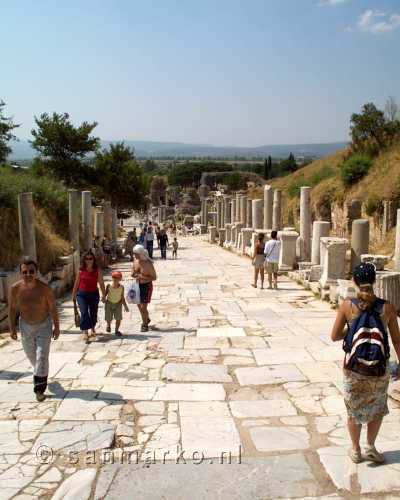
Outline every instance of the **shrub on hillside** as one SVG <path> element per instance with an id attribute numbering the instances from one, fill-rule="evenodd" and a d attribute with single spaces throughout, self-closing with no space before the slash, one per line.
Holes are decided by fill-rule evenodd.
<path id="1" fill-rule="evenodd" d="M 374 214 L 378 212 L 378 213 L 382 212 L 383 208 L 383 206 L 382 201 L 377 198 L 376 196 L 371 196 L 373 197 L 368 198 L 365 204 L 365 211 L 368 216 L 373 216 Z"/>
<path id="2" fill-rule="evenodd" d="M 330 166 L 326 166 L 325 168 L 318 171 L 313 174 L 307 179 L 303 174 L 299 177 L 288 186 L 287 192 L 289 197 L 292 198 L 300 196 L 300 187 L 305 186 L 314 187 L 324 180 L 334 175 L 334 170 Z"/>
<path id="3" fill-rule="evenodd" d="M 343 182 L 346 186 L 350 186 L 356 183 L 364 177 L 368 172 L 372 165 L 372 160 L 368 156 L 357 154 L 359 155 L 354 155 L 349 158 L 342 163 L 340 170 L 341 177 Z"/>
<path id="4" fill-rule="evenodd" d="M 46 176 L 37 176 L 29 172 L 16 172 L 9 167 L 5 166 L 0 167 L 0 208 L 16 208 L 18 194 L 25 192 L 32 192 L 35 203 L 40 207 L 50 212 L 54 213 L 55 217 L 61 220 L 68 218 L 68 194 L 63 184 Z"/>

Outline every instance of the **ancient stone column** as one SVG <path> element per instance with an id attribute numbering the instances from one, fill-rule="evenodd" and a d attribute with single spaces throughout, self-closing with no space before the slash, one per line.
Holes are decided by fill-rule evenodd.
<path id="1" fill-rule="evenodd" d="M 112 234 L 112 213 L 111 202 L 106 200 L 103 204 L 104 222 L 104 235 L 110 240 L 111 240 Z"/>
<path id="2" fill-rule="evenodd" d="M 117 228 L 118 226 L 117 215 L 117 211 L 116 209 L 112 209 L 112 239 L 113 243 L 116 243 L 118 238 Z"/>
<path id="3" fill-rule="evenodd" d="M 208 224 L 208 211 L 209 207 L 208 205 L 208 201 L 206 198 L 204 201 L 204 221 L 203 223 L 205 226 L 207 230 Z"/>
<path id="4" fill-rule="evenodd" d="M 245 195 L 241 195 L 240 198 L 240 221 L 244 226 L 246 225 L 247 211 L 247 196 Z"/>
<path id="5" fill-rule="evenodd" d="M 231 222 L 233 225 L 236 221 L 236 198 L 237 197 L 233 196 L 231 202 Z"/>
<path id="6" fill-rule="evenodd" d="M 248 198 L 247 199 L 246 220 L 246 228 L 252 228 L 252 200 Z"/>
<path id="7" fill-rule="evenodd" d="M 69 231 L 70 241 L 74 251 L 79 250 L 80 246 L 79 229 L 79 219 L 80 197 L 80 192 L 73 189 L 68 191 L 69 199 Z"/>
<path id="8" fill-rule="evenodd" d="M 225 240 L 225 246 L 230 246 L 232 238 L 232 229 L 233 225 L 229 223 L 227 224 L 225 224 L 226 235 Z"/>
<path id="9" fill-rule="evenodd" d="M 22 193 L 18 195 L 18 205 L 19 227 L 20 242 L 22 254 L 25 257 L 37 261 L 37 256 L 35 232 L 35 221 L 33 199 L 32 192 L 27 193 Z"/>
<path id="10" fill-rule="evenodd" d="M 231 222 L 231 197 L 229 196 L 225 196 L 223 197 L 224 207 L 224 225 L 232 223 Z"/>
<path id="11" fill-rule="evenodd" d="M 368 254 L 369 250 L 369 221 L 364 219 L 355 219 L 352 224 L 351 245 L 351 270 L 361 263 L 361 254 Z"/>
<path id="12" fill-rule="evenodd" d="M 104 236 L 104 215 L 103 208 L 102 206 L 98 206 L 96 207 L 95 216 L 95 226 L 94 233 L 95 237 L 98 237 L 103 238 Z"/>
<path id="13" fill-rule="evenodd" d="M 312 244 L 311 261 L 312 265 L 320 265 L 320 237 L 328 237 L 330 232 L 330 222 L 324 221 L 314 221 L 313 226 Z"/>
<path id="14" fill-rule="evenodd" d="M 300 227 L 299 250 L 300 248 L 299 260 L 303 262 L 309 262 L 311 258 L 311 198 L 310 200 L 311 188 L 309 187 L 301 187 L 300 192 Z"/>
<path id="15" fill-rule="evenodd" d="M 398 209 L 397 212 L 396 231 L 395 252 L 395 269 L 396 271 L 400 271 L 400 209 Z"/>
<path id="16" fill-rule="evenodd" d="M 296 243 L 299 236 L 298 232 L 292 231 L 280 231 L 278 234 L 279 238 L 281 241 L 281 248 L 279 262 L 279 269 L 282 271 L 289 271 L 293 270 L 296 262 Z"/>
<path id="17" fill-rule="evenodd" d="M 224 228 L 220 228 L 222 229 L 219 229 L 219 245 L 222 246 L 223 246 L 225 241 L 226 235 L 226 230 Z"/>
<path id="18" fill-rule="evenodd" d="M 92 210 L 91 191 L 83 191 L 82 194 L 82 242 L 84 251 L 88 251 L 92 246 Z"/>
<path id="19" fill-rule="evenodd" d="M 320 241 L 321 249 L 321 253 L 320 257 L 322 269 L 322 273 L 320 281 L 321 287 L 324 289 L 328 289 L 330 285 L 336 285 L 338 279 L 344 279 L 346 275 L 346 252 L 348 244 L 348 240 L 343 238 L 329 237 L 321 237 Z"/>
<path id="20" fill-rule="evenodd" d="M 242 242 L 241 255 L 246 255 L 248 248 L 250 252 L 251 241 L 251 237 L 254 231 L 250 228 L 245 228 L 243 229 L 242 230 Z"/>
<path id="21" fill-rule="evenodd" d="M 269 230 L 271 230 L 273 225 L 272 223 L 273 221 L 273 190 L 271 186 L 270 185 L 266 185 L 265 187 L 264 185 L 264 229 Z"/>
<path id="22" fill-rule="evenodd" d="M 209 231 L 210 229 L 210 233 L 209 239 L 210 243 L 215 243 L 216 239 L 216 236 L 217 230 L 216 226 L 210 226 Z"/>
<path id="23" fill-rule="evenodd" d="M 257 200 L 252 200 L 252 225 L 253 229 L 262 229 L 263 227 L 263 200 L 259 199 L 255 199 Z"/>
<path id="24" fill-rule="evenodd" d="M 281 229 L 282 223 L 282 214 L 281 210 L 282 194 L 281 190 L 277 189 L 275 191 L 274 189 L 273 204 L 273 212 L 272 225 L 272 229 L 278 231 Z"/>
<path id="25" fill-rule="evenodd" d="M 236 207 L 235 222 L 240 222 L 240 199 L 241 195 L 240 193 L 236 193 Z"/>
<path id="26" fill-rule="evenodd" d="M 217 199 L 216 203 L 217 215 L 217 230 L 221 229 L 222 225 L 222 203 L 220 199 Z"/>

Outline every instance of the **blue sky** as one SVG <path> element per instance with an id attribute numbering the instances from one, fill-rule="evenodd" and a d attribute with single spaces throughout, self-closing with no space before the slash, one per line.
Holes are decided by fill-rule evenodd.
<path id="1" fill-rule="evenodd" d="M 400 2 L 395 0 L 95 0 L 54 2 L 49 0 L 19 0 L 0 3 L 0 18 L 2 30 L 0 96 L 7 104 L 7 110 L 21 126 L 17 134 L 22 138 L 29 137 L 34 115 L 44 112 L 68 112 L 75 123 L 85 120 L 100 122 L 95 132 L 103 139 L 158 140 L 244 146 L 267 144 L 310 143 L 347 140 L 349 116 L 370 100 L 382 107 L 387 96 L 392 95 L 400 101 Z"/>

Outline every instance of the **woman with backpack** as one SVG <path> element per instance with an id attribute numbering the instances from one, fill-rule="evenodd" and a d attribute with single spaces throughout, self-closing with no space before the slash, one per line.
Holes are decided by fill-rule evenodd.
<path id="1" fill-rule="evenodd" d="M 388 330 L 399 361 L 400 359 L 400 332 L 398 327 L 396 310 L 392 304 L 376 297 L 373 287 L 376 277 L 375 265 L 369 263 L 362 263 L 353 270 L 353 279 L 359 290 L 357 299 L 347 299 L 340 305 L 331 335 L 333 341 L 343 341 L 343 348 L 345 352 L 344 367 L 344 398 L 348 416 L 348 428 L 352 443 L 352 447 L 348 454 L 352 461 L 358 463 L 365 459 L 378 463 L 384 463 L 384 456 L 375 449 L 375 442 L 384 416 L 388 414 L 387 395 L 390 377 L 389 362 L 389 349 Z M 367 424 L 367 445 L 364 454 L 361 454 L 360 441 L 361 428 L 363 424 Z"/>

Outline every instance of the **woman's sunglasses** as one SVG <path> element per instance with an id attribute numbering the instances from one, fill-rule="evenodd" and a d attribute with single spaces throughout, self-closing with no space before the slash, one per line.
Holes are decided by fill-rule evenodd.
<path id="1" fill-rule="evenodd" d="M 85 260 L 94 260 L 94 258 L 92 257 L 85 257 Z"/>
<path id="2" fill-rule="evenodd" d="M 22 271 L 22 274 L 25 275 L 34 275 L 36 271 L 32 269 L 28 270 L 26 270 Z"/>

